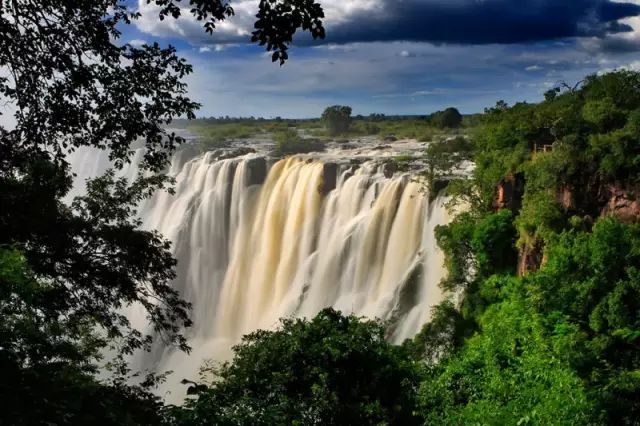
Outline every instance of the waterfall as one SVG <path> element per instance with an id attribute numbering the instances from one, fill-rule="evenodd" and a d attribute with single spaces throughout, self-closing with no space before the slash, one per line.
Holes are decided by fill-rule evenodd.
<path id="1" fill-rule="evenodd" d="M 435 226 L 449 222 L 444 197 L 438 196 L 431 202 L 420 184 L 407 173 L 386 177 L 379 161 L 369 159 L 359 164 L 312 156 L 294 156 L 274 162 L 256 153 L 229 159 L 218 159 L 217 153 L 187 154 L 178 152 L 168 173 L 176 177 L 175 193 L 159 192 L 140 206 L 139 214 L 146 229 L 156 229 L 172 242 L 178 262 L 178 276 L 173 285 L 193 306 L 194 327 L 187 333 L 194 352 L 189 356 L 168 348 L 138 358 L 139 367 L 176 371 L 166 389 L 179 389 L 178 381 L 185 377 L 193 379 L 204 359 L 228 359 L 231 346 L 239 341 L 242 335 L 260 328 L 273 328 L 281 317 L 310 317 L 330 305 L 343 312 L 388 321 L 390 340 L 399 342 L 414 335 L 429 318 L 431 308 L 443 299 L 438 285 L 444 274 L 442 253 L 438 250 L 434 236 Z M 104 169 L 105 163 L 79 153 L 80 162 Z M 120 174 L 130 178 L 136 168 L 135 162 Z M 132 311 L 134 325 L 142 322 Z"/>

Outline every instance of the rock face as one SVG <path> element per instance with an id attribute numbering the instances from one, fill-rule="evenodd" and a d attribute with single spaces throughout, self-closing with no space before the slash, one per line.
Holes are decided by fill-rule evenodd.
<path id="1" fill-rule="evenodd" d="M 394 175 L 398 168 L 396 163 L 392 161 L 390 161 L 383 164 L 383 173 L 386 178 L 390 178 Z"/>
<path id="2" fill-rule="evenodd" d="M 239 148 L 227 149 L 220 149 L 212 151 L 212 159 L 217 160 L 215 161 L 228 159 L 239 157 L 250 153 L 254 153 L 257 151 L 253 148 L 249 147 L 237 147 Z"/>
<path id="3" fill-rule="evenodd" d="M 609 197 L 607 202 L 601 212 L 601 216 L 615 215 L 621 220 L 627 222 L 640 222 L 640 201 L 636 195 L 639 192 L 630 190 L 623 189 L 615 187 L 608 188 Z"/>
<path id="4" fill-rule="evenodd" d="M 513 211 L 519 210 L 521 206 L 525 183 L 523 174 L 519 173 L 514 175 L 510 175 L 500 180 L 495 191 L 493 205 L 494 209 L 499 210 L 507 208 Z"/>
<path id="5" fill-rule="evenodd" d="M 247 160 L 247 166 L 249 169 L 249 185 L 255 185 L 262 184 L 266 178 L 267 174 L 267 163 L 265 157 L 252 158 L 254 159 Z"/>
<path id="6" fill-rule="evenodd" d="M 434 179 L 431 185 L 431 190 L 429 196 L 429 200 L 430 202 L 436 199 L 440 192 L 446 189 L 448 186 L 450 182 L 448 179 L 441 178 L 439 179 Z"/>
<path id="7" fill-rule="evenodd" d="M 337 183 L 338 171 L 338 165 L 335 163 L 325 163 L 323 166 L 323 175 L 322 184 L 319 189 L 322 194 L 326 195 L 332 190 L 336 188 Z"/>

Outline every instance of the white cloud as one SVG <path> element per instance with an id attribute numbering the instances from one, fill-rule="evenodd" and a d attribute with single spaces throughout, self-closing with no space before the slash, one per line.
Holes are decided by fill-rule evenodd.
<path id="1" fill-rule="evenodd" d="M 129 44 L 135 47 L 139 47 L 148 43 L 144 40 L 140 39 L 133 39 L 129 41 Z"/>
<path id="2" fill-rule="evenodd" d="M 215 44 L 213 45 L 205 45 L 198 48 L 199 53 L 208 53 L 213 51 L 218 52 L 220 52 L 234 45 L 229 44 L 225 45 L 226 44 Z"/>
<path id="3" fill-rule="evenodd" d="M 440 92 L 432 90 L 419 90 L 421 91 L 416 91 L 411 94 L 411 96 L 427 96 L 434 95 Z"/>
<path id="4" fill-rule="evenodd" d="M 530 65 L 532 66 L 528 66 L 524 69 L 527 71 L 533 72 L 534 71 L 538 71 L 542 69 L 542 67 L 538 65 Z"/>

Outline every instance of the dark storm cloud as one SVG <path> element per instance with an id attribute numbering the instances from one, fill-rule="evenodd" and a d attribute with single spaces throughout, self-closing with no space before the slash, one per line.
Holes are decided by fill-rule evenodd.
<path id="1" fill-rule="evenodd" d="M 327 42 L 340 43 L 382 41 L 421 41 L 438 43 L 479 44 L 499 43 L 504 44 L 528 42 L 575 37 L 603 37 L 608 34 L 632 31 L 629 26 L 619 23 L 620 19 L 640 15 L 640 6 L 629 3 L 616 3 L 605 0 L 385 0 L 383 9 L 350 16 L 348 20 L 336 26 L 328 26 Z"/>

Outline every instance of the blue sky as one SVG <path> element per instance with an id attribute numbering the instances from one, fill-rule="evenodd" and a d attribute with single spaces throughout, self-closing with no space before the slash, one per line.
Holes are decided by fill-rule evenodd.
<path id="1" fill-rule="evenodd" d="M 156 8 L 144 0 L 132 1 L 143 17 L 123 31 L 123 40 L 132 44 L 155 41 L 174 44 L 196 69 L 188 79 L 191 97 L 203 104 L 198 116 L 280 116 L 294 118 L 319 116 L 326 105 L 343 104 L 352 105 L 355 114 L 383 113 L 390 114 L 424 114 L 449 106 L 455 106 L 466 113 L 477 112 L 501 99 L 508 101 L 538 101 L 546 90 L 561 81 L 575 83 L 587 74 L 623 67 L 640 70 L 640 0 L 408 0 L 317 0 L 325 7 L 327 40 L 315 42 L 301 33 L 290 51 L 290 61 L 283 67 L 273 64 L 261 48 L 248 43 L 258 0 L 231 0 L 237 15 L 219 25 L 214 35 L 207 35 L 186 9 L 181 19 L 158 21 Z"/>

